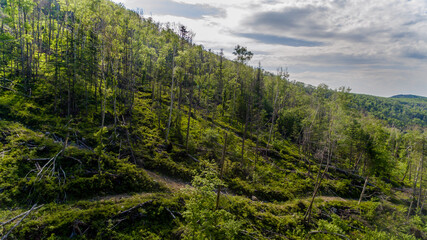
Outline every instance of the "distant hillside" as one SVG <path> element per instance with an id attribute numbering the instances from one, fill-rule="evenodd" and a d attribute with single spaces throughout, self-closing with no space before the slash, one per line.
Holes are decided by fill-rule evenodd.
<path id="1" fill-rule="evenodd" d="M 411 95 L 399 95 L 388 98 L 359 94 L 353 94 L 353 108 L 357 109 L 363 112 L 372 114 L 376 118 L 384 120 L 388 122 L 390 126 L 394 126 L 402 129 L 417 125 L 420 126 L 426 126 L 427 122 L 427 98 L 423 97 L 414 98 L 417 96 Z M 414 96 L 411 98 L 398 97 L 399 96 Z"/>
<path id="2" fill-rule="evenodd" d="M 396 95 L 389 98 L 408 98 L 423 99 L 427 99 L 427 97 L 420 96 L 409 94 L 398 94 L 400 95 Z"/>

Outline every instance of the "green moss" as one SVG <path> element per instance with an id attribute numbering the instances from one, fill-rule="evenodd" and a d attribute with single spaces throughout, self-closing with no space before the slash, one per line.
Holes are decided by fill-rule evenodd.
<path id="1" fill-rule="evenodd" d="M 62 239 L 73 236 L 78 239 L 131 239 L 140 238 L 140 236 L 148 236 L 160 239 L 170 238 L 173 233 L 172 229 L 176 228 L 180 225 L 178 220 L 176 222 L 170 212 L 179 212 L 182 206 L 177 198 L 170 198 L 169 196 L 155 195 L 137 195 L 119 200 L 114 198 L 97 201 L 80 201 L 75 203 L 65 204 L 48 204 L 37 210 L 19 225 L 14 235 L 19 239 L 37 239 L 47 235 L 52 239 Z M 122 213 L 142 203 L 145 203 L 142 207 L 128 213 Z"/>

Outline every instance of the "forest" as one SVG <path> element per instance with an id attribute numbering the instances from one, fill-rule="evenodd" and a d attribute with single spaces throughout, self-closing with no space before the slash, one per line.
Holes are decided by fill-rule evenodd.
<path id="1" fill-rule="evenodd" d="M 273 73 L 264 70 L 261 62 L 256 67 L 248 65 L 254 54 L 247 47 L 236 44 L 232 59 L 224 58 L 224 51 L 215 52 L 193 42 L 194 33 L 185 26 L 172 23 L 160 23 L 108 0 L 0 0 L 0 239 L 373 239 L 427 239 L 426 175 L 427 98 L 403 95 L 399 97 L 387 98 L 352 93 L 350 88 L 331 89 L 326 85 L 313 86 L 292 80 L 284 68 Z"/>

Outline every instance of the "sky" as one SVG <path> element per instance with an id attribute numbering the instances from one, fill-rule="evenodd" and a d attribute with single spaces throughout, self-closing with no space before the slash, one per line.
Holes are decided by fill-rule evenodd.
<path id="1" fill-rule="evenodd" d="M 255 55 L 249 64 L 255 66 L 260 62 L 264 69 L 274 73 L 279 68 L 287 68 L 291 79 L 315 86 L 324 83 L 334 90 L 342 86 L 351 88 L 352 92 L 387 97 L 398 94 L 411 94 L 427 96 L 427 0 L 262 0 L 113 0 L 122 3 L 129 9 L 142 9 L 144 17 L 152 17 L 156 22 L 182 24 L 196 34 L 192 41 L 216 52 L 224 48 L 224 53 L 228 58 L 233 59 L 232 51 L 236 45 L 246 46 Z"/>

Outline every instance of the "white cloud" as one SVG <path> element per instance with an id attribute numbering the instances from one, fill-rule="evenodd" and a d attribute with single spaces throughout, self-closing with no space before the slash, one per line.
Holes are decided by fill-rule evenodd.
<path id="1" fill-rule="evenodd" d="M 121 0 L 129 8 L 157 9 L 158 13 L 153 12 L 153 19 L 162 22 L 180 22 L 196 33 L 194 41 L 216 51 L 223 48 L 227 57 L 232 57 L 231 51 L 236 44 L 245 45 L 256 54 L 252 63 L 256 64 L 260 60 L 265 68 L 273 71 L 279 67 L 288 67 L 292 79 L 312 84 L 325 83 L 334 88 L 344 85 L 349 86 L 356 92 L 387 96 L 403 92 L 427 96 L 427 65 L 427 1 L 421 0 L 404 1 L 400 0 L 291 0 L 284 1 L 268 0 L 204 0 L 162 0 L 190 6 L 195 4 L 205 10 L 206 14 L 191 18 L 181 12 L 179 14 L 168 6 L 154 6 L 157 1 L 147 0 Z M 214 12 L 219 10 L 222 14 L 218 15 Z"/>

